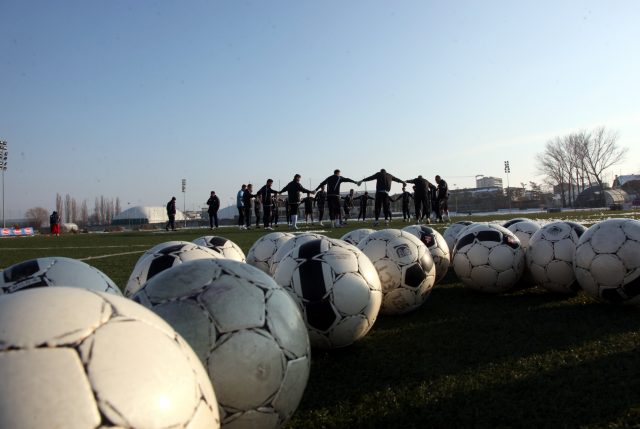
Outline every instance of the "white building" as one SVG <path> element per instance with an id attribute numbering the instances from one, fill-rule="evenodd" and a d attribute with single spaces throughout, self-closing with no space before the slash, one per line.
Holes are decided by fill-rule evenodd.
<path id="1" fill-rule="evenodd" d="M 498 188 L 502 189 L 503 185 L 502 178 L 486 176 L 484 176 L 476 179 L 476 188 Z"/>

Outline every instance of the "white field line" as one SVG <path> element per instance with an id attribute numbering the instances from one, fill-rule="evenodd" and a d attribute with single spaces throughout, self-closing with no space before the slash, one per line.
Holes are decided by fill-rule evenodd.
<path id="1" fill-rule="evenodd" d="M 84 258 L 77 259 L 80 261 L 85 261 L 89 260 L 106 258 L 116 256 L 135 254 L 144 252 L 144 250 L 140 250 L 136 251 L 128 252 L 123 252 L 119 253 L 102 255 L 96 256 L 91 256 Z"/>
<path id="2" fill-rule="evenodd" d="M 0 249 L 4 250 L 48 250 L 71 249 L 96 249 L 96 248 L 100 249 L 105 248 L 121 248 L 142 247 L 149 248 L 149 245 L 144 245 L 116 245 L 95 247 L 95 246 L 62 246 L 50 247 L 31 247 L 27 248 L 17 247 L 12 248 L 10 247 Z"/>

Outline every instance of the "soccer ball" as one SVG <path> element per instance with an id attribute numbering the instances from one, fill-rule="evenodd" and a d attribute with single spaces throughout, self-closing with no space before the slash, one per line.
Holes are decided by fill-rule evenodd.
<path id="1" fill-rule="evenodd" d="M 0 377 L 3 383 L 0 398 L 0 428 L 49 427 L 74 427 L 101 428 L 112 427 L 143 428 L 190 427 L 199 428 L 220 427 L 216 398 L 212 386 L 202 365 L 190 347 L 170 326 L 152 312 L 121 296 L 68 287 L 36 288 L 0 297 Z"/>
<path id="2" fill-rule="evenodd" d="M 480 291 L 494 293 L 504 292 L 514 287 L 523 274 L 525 264 L 524 257 L 524 252 L 517 237 L 510 230 L 498 225 L 489 224 L 487 225 L 474 225 L 458 236 L 453 252 L 453 264 L 454 270 L 459 279 L 467 286 Z"/>
<path id="3" fill-rule="evenodd" d="M 436 284 L 442 280 L 446 276 L 450 263 L 450 257 L 449 248 L 443 236 L 433 228 L 423 225 L 411 225 L 401 229 L 414 235 L 422 241 L 426 245 L 430 252 L 436 267 Z"/>
<path id="4" fill-rule="evenodd" d="M 241 248 L 237 244 L 230 240 L 220 236 L 204 236 L 193 240 L 193 243 L 210 249 L 219 254 L 223 258 L 235 260 L 241 262 L 245 262 L 246 258 L 244 253 Z"/>
<path id="5" fill-rule="evenodd" d="M 134 295 L 133 299 L 154 311 L 181 333 L 207 368 L 217 396 L 223 426 L 236 427 L 279 427 L 287 421 L 296 409 L 306 386 L 310 367 L 310 350 L 308 334 L 297 305 L 285 290 L 277 285 L 267 274 L 248 264 L 226 259 L 201 259 L 182 264 L 159 274 L 150 280 Z"/>
<path id="6" fill-rule="evenodd" d="M 499 224 L 504 227 L 512 231 L 513 232 L 509 227 L 517 223 L 525 221 L 532 222 L 533 222 L 531 219 L 522 217 L 520 218 L 514 218 Z"/>
<path id="7" fill-rule="evenodd" d="M 341 240 L 345 241 L 350 244 L 357 246 L 360 241 L 367 236 L 372 233 L 376 231 L 376 230 L 368 228 L 359 228 L 361 229 L 356 229 L 348 232 L 341 237 Z"/>
<path id="8" fill-rule="evenodd" d="M 564 221 L 557 221 L 545 225 L 533 234 L 529 242 L 529 246 L 526 252 L 526 262 L 530 276 L 534 284 L 539 285 L 550 291 L 558 293 L 568 293 L 578 291 L 579 287 L 576 283 L 576 278 L 573 267 L 573 260 L 576 247 L 580 236 L 572 226 Z"/>
<path id="9" fill-rule="evenodd" d="M 535 232 L 541 228 L 539 224 L 533 221 L 526 219 L 515 222 L 512 221 L 509 225 L 505 227 L 516 235 L 520 241 L 522 247 L 526 252 L 531 238 Z"/>
<path id="10" fill-rule="evenodd" d="M 76 287 L 118 295 L 122 295 L 121 291 L 113 281 L 101 271 L 81 261 L 65 257 L 43 257 L 29 260 L 7 267 L 0 276 L 0 295 L 30 288 L 49 286 L 63 286 Z"/>
<path id="11" fill-rule="evenodd" d="M 273 257 L 279 248 L 285 242 L 294 237 L 294 234 L 286 232 L 272 232 L 261 237 L 252 245 L 247 254 L 246 258 L 246 262 L 268 274 L 270 274 L 270 265 Z"/>
<path id="12" fill-rule="evenodd" d="M 323 238 L 327 238 L 325 236 L 320 234 L 314 233 L 304 233 L 300 234 L 297 234 L 293 237 L 281 245 L 276 252 L 271 260 L 270 271 L 270 275 L 273 276 L 274 275 L 278 265 L 283 258 L 292 250 L 299 245 L 309 241 Z"/>
<path id="13" fill-rule="evenodd" d="M 144 284 L 147 281 L 160 272 L 187 261 L 198 259 L 202 259 L 221 258 L 220 254 L 206 247 L 200 246 L 194 243 L 183 241 L 169 241 L 157 245 L 148 250 L 139 258 L 134 267 L 125 287 L 124 295 L 130 297 L 138 291 Z"/>
<path id="14" fill-rule="evenodd" d="M 436 268 L 430 253 L 426 246 L 412 234 L 395 229 L 383 229 L 370 234 L 361 241 L 358 246 L 373 263 L 378 273 L 382 287 L 383 299 L 381 310 L 381 314 L 403 314 L 415 310 L 425 302 L 435 283 Z"/>
<path id="15" fill-rule="evenodd" d="M 307 327 L 312 346 L 326 349 L 347 346 L 365 336 L 375 321 L 381 306 L 382 296 L 380 281 L 375 268 L 369 259 L 358 248 L 341 240 L 323 238 L 306 242 L 295 248 L 285 256 L 278 266 L 274 277 L 277 283 L 289 291 L 301 308 Z"/>
<path id="16" fill-rule="evenodd" d="M 592 296 L 611 303 L 622 303 L 636 305 L 640 304 L 640 222 L 635 219 L 607 219 L 591 226 L 579 239 L 576 249 L 573 265 L 577 279 L 583 290 Z"/>
<path id="17" fill-rule="evenodd" d="M 446 242 L 448 247 L 450 250 L 454 248 L 456 238 L 461 231 L 466 227 L 474 224 L 474 222 L 468 221 L 459 221 L 452 224 L 445 229 L 443 236 Z"/>
<path id="18" fill-rule="evenodd" d="M 564 222 L 571 226 L 579 237 L 581 237 L 587 230 L 587 228 L 583 225 L 579 223 L 572 221 L 567 221 L 565 220 Z"/>

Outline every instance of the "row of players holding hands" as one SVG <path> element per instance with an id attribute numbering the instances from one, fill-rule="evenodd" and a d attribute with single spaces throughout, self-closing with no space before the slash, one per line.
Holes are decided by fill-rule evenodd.
<path id="1" fill-rule="evenodd" d="M 325 198 L 329 209 L 329 216 L 332 226 L 339 227 L 341 215 L 340 208 L 340 187 L 342 183 L 353 183 L 359 186 L 364 182 L 376 180 L 375 199 L 366 194 L 352 199 L 360 199 L 361 207 L 366 208 L 368 199 L 374 199 L 374 208 L 375 226 L 378 222 L 380 213 L 384 209 L 385 220 L 391 220 L 390 204 L 391 200 L 389 194 L 392 182 L 403 183 L 403 193 L 397 198 L 403 198 L 403 211 L 408 215 L 409 201 L 410 197 L 414 199 L 416 216 L 417 220 L 428 217 L 432 207 L 436 213 L 437 220 L 442 221 L 443 214 L 448 216 L 447 200 L 449 195 L 447 183 L 438 174 L 435 178 L 437 187 L 420 175 L 416 178 L 404 181 L 396 177 L 382 169 L 378 172 L 359 181 L 354 180 L 342 176 L 340 170 L 336 169 L 333 174 L 320 183 L 314 190 L 305 189 L 300 182 L 302 176 L 298 173 L 282 190 L 278 191 L 272 188 L 273 180 L 269 179 L 254 195 L 252 184 L 242 185 L 242 189 L 237 194 L 237 207 L 239 211 L 239 225 L 250 225 L 251 206 L 250 201 L 254 198 L 263 204 L 263 221 L 265 228 L 269 228 L 272 218 L 272 209 L 277 207 L 277 195 L 287 192 L 287 211 L 290 215 L 290 221 L 292 228 L 297 229 L 298 209 L 302 201 L 301 193 L 316 194 L 315 200 L 320 210 L 320 220 L 322 220 Z M 412 183 L 414 190 L 413 196 L 405 190 L 407 183 Z"/>

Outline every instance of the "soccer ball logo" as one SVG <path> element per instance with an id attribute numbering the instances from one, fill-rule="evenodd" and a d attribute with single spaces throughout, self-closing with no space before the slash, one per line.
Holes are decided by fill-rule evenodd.
<path id="1" fill-rule="evenodd" d="M 640 222 L 632 219 L 608 219 L 593 225 L 581 236 L 576 248 L 573 266 L 575 270 L 576 277 L 583 290 L 592 296 L 611 303 L 622 303 L 636 305 L 640 304 Z"/>
<path id="2" fill-rule="evenodd" d="M 341 240 L 323 238 L 306 242 L 293 249 L 279 264 L 274 277 L 277 283 L 289 291 L 302 310 L 312 346 L 322 348 L 331 348 L 347 346 L 364 337 L 371 328 L 378 314 L 382 299 L 380 281 L 372 263 L 359 249 Z"/>
<path id="3" fill-rule="evenodd" d="M 263 272 L 245 263 L 226 259 L 202 259 L 188 262 L 165 271 L 152 278 L 132 298 L 155 312 L 182 334 L 206 367 L 214 387 L 220 408 L 222 424 L 243 427 L 275 427 L 283 425 L 295 411 L 306 386 L 310 365 L 310 352 L 308 335 L 298 307 L 289 294 Z"/>
<path id="4" fill-rule="evenodd" d="M 471 288 L 485 292 L 497 293 L 507 291 L 515 285 L 523 274 L 524 266 L 524 252 L 517 237 L 507 229 L 501 226 L 491 224 L 483 225 L 473 225 L 459 235 L 453 253 L 453 266 L 456 274 L 464 284 Z"/>
<path id="5" fill-rule="evenodd" d="M 395 229 L 385 229 L 374 232 L 363 239 L 358 246 L 369 258 L 378 272 L 383 292 L 383 300 L 381 310 L 381 314 L 403 314 L 414 310 L 421 306 L 427 298 L 435 283 L 436 268 L 430 253 L 424 244 L 412 234 Z"/>

